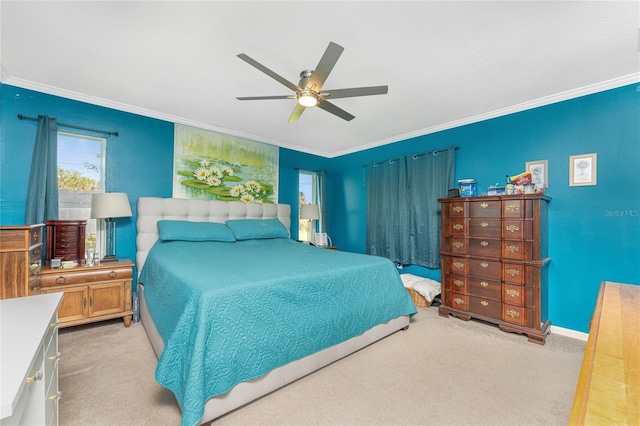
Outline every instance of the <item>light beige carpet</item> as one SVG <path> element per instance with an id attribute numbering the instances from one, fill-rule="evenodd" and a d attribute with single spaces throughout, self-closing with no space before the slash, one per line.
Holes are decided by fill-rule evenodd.
<path id="1" fill-rule="evenodd" d="M 436 308 L 419 308 L 408 330 L 396 333 L 350 356 L 216 420 L 212 424 L 229 425 L 565 425 L 568 419 L 586 342 L 551 334 L 543 346 L 528 342 L 525 336 L 502 332 L 493 326 L 478 322 L 439 317 Z M 107 322 L 60 330 L 60 387 L 64 396 L 60 402 L 60 422 L 61 426 L 118 425 L 180 425 L 180 411 L 171 393 L 154 381 L 155 356 L 142 325 L 137 323 L 126 329 L 120 319 Z"/>

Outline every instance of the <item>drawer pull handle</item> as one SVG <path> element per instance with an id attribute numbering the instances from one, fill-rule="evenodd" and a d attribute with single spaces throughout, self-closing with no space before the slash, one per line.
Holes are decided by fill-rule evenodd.
<path id="1" fill-rule="evenodd" d="M 518 318 L 520 317 L 520 313 L 514 310 L 507 310 L 506 313 L 506 315 L 512 318 Z"/>
<path id="2" fill-rule="evenodd" d="M 520 247 L 511 245 L 512 246 L 506 246 L 506 250 L 511 253 L 515 253 L 519 252 L 519 248 Z"/>
<path id="3" fill-rule="evenodd" d="M 518 225 L 517 225 L 508 225 L 504 228 L 509 232 L 513 232 L 511 233 L 518 232 L 520 229 Z"/>
<path id="4" fill-rule="evenodd" d="M 454 297 L 454 303 L 459 304 L 457 305 L 461 305 L 464 304 L 464 300 L 460 298 L 456 297 L 455 299 Z"/>
<path id="5" fill-rule="evenodd" d="M 509 204 L 506 206 L 506 210 L 509 212 L 515 212 L 519 211 L 519 205 L 517 204 Z"/>
<path id="6" fill-rule="evenodd" d="M 465 283 L 461 280 L 456 279 L 455 281 L 454 279 L 454 285 L 458 286 L 459 287 L 463 286 L 464 284 Z"/>
<path id="7" fill-rule="evenodd" d="M 55 321 L 50 323 L 49 325 L 51 328 L 55 328 L 59 326 L 60 325 L 60 321 L 58 320 Z"/>
<path id="8" fill-rule="evenodd" d="M 108 277 L 112 279 L 115 278 L 116 278 L 117 275 L 115 271 L 111 271 L 108 275 Z"/>
<path id="9" fill-rule="evenodd" d="M 480 223 L 481 227 L 485 228 L 488 227 L 489 224 L 486 222 L 482 222 Z"/>
<path id="10" fill-rule="evenodd" d="M 464 209 L 462 206 L 455 206 L 454 208 L 453 206 L 453 211 L 457 213 L 459 213 L 465 210 Z"/>
<path id="11" fill-rule="evenodd" d="M 42 371 L 37 371 L 35 374 L 26 378 L 26 383 L 29 383 L 41 380 L 43 378 L 43 374 Z"/>
<path id="12" fill-rule="evenodd" d="M 460 231 L 464 229 L 464 226 L 462 224 L 458 224 L 458 223 L 454 225 L 453 224 L 453 229 L 457 231 Z"/>
<path id="13" fill-rule="evenodd" d="M 459 269 L 464 268 L 464 263 L 460 262 L 454 262 L 453 264 L 454 268 L 455 268 Z"/>
<path id="14" fill-rule="evenodd" d="M 488 287 L 489 284 L 487 282 L 483 281 L 481 281 L 480 284 L 482 287 Z"/>
<path id="15" fill-rule="evenodd" d="M 488 207 L 489 206 L 488 203 L 484 202 L 483 201 L 480 205 L 480 207 L 484 209 Z"/>
<path id="16" fill-rule="evenodd" d="M 507 269 L 505 272 L 509 275 L 513 277 L 515 276 L 520 275 L 520 271 L 516 269 Z"/>
<path id="17" fill-rule="evenodd" d="M 58 351 L 56 354 L 49 357 L 48 356 L 48 360 L 53 361 L 60 359 L 60 355 L 61 355 Z"/>
<path id="18" fill-rule="evenodd" d="M 486 268 L 490 265 L 486 262 L 481 262 L 480 265 L 481 267 Z"/>
<path id="19" fill-rule="evenodd" d="M 60 276 L 56 278 L 55 283 L 58 284 L 64 284 L 66 280 L 64 276 Z"/>
<path id="20" fill-rule="evenodd" d="M 481 241 L 480 244 L 481 246 L 485 247 L 489 245 L 490 244 L 486 241 Z"/>
<path id="21" fill-rule="evenodd" d="M 57 394 L 52 395 L 47 398 L 49 400 L 57 400 L 61 399 L 62 395 L 62 393 L 63 392 L 59 391 L 55 393 Z"/>
<path id="22" fill-rule="evenodd" d="M 489 303 L 487 301 L 483 300 L 479 303 L 485 307 L 489 305 Z"/>
<path id="23" fill-rule="evenodd" d="M 516 290 L 511 289 L 507 289 L 509 290 L 506 290 L 506 294 L 512 297 L 520 296 L 520 292 Z"/>
<path id="24" fill-rule="evenodd" d="M 459 249 L 464 247 L 464 243 L 457 241 L 453 243 L 453 245 L 454 247 Z"/>

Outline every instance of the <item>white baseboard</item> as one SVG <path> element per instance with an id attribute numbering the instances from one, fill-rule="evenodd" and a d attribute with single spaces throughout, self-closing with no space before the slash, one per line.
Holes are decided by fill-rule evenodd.
<path id="1" fill-rule="evenodd" d="M 577 331 L 570 329 L 555 326 L 551 325 L 550 331 L 552 334 L 556 334 L 584 341 L 587 341 L 589 334 L 587 333 Z"/>

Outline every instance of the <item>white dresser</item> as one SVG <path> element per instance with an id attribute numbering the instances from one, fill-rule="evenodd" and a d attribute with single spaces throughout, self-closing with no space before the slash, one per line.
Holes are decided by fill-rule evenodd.
<path id="1" fill-rule="evenodd" d="M 58 401 L 60 397 L 58 386 L 58 327 L 57 310 L 63 296 L 62 292 L 2 300 L 0 302 L 0 426 L 17 425 L 58 425 Z"/>

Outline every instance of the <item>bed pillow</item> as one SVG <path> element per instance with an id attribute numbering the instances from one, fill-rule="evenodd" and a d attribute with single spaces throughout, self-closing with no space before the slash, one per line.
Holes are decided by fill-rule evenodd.
<path id="1" fill-rule="evenodd" d="M 231 229 L 224 224 L 212 222 L 197 222 L 173 220 L 161 220 L 157 223 L 161 241 L 168 241 L 208 241 L 235 242 L 236 239 Z"/>
<path id="2" fill-rule="evenodd" d="M 261 239 L 282 238 L 288 238 L 289 236 L 288 232 L 284 225 L 276 218 L 271 219 L 246 219 L 228 220 L 224 223 L 231 229 L 237 240 Z"/>

